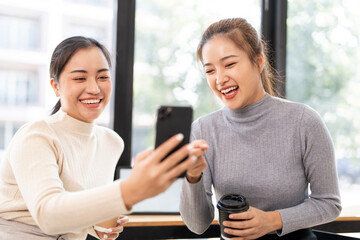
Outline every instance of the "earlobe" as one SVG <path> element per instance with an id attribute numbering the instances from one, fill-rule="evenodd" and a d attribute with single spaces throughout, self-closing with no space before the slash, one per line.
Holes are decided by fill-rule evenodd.
<path id="1" fill-rule="evenodd" d="M 54 78 L 51 78 L 50 81 L 50 83 L 57 97 L 61 96 L 60 95 L 59 93 L 58 82 L 56 82 Z"/>
<path id="2" fill-rule="evenodd" d="M 262 73 L 265 65 L 265 59 L 263 53 L 261 53 L 258 58 L 258 63 L 260 74 Z"/>

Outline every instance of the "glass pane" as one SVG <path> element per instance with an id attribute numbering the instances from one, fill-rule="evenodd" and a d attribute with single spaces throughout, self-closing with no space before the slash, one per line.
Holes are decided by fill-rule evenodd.
<path id="1" fill-rule="evenodd" d="M 5 145 L 5 125 L 2 123 L 0 123 L 0 150 L 3 149 L 4 149 Z M 0 156 L 1 158 L 1 154 Z"/>
<path id="2" fill-rule="evenodd" d="M 32 18 L 17 16 L 6 15 L 0 14 L 0 47 L 7 48 L 32 50 L 40 48 L 40 31 L 41 33 L 40 26 L 40 20 L 36 18 Z"/>
<path id="3" fill-rule="evenodd" d="M 5 71 L 1 70 L 0 71 L 0 105 L 7 104 L 8 94 L 8 82 L 7 80 Z"/>
<path id="4" fill-rule="evenodd" d="M 140 151 L 153 146 L 154 142 L 154 125 L 156 109 L 160 105 L 193 105 L 195 118 L 218 109 L 220 105 L 210 92 L 200 66 L 196 62 L 195 58 L 197 45 L 200 40 L 202 32 L 212 23 L 224 18 L 237 17 L 244 17 L 255 27 L 259 30 L 261 18 L 260 0 L 245 1 L 231 0 L 220 1 L 216 0 L 175 0 L 171 1 L 163 0 L 138 0 L 136 8 L 134 82 L 133 93 L 134 98 L 132 140 L 132 157 Z M 135 206 L 135 211 L 178 211 L 179 192 L 181 184 L 177 182 L 163 195 Z"/>
<path id="5" fill-rule="evenodd" d="M 360 58 L 360 17 L 359 13 L 360 7 L 360 2 L 356 0 L 302 1 L 291 0 L 288 5 L 287 73 L 287 99 L 306 103 L 319 112 L 325 121 L 334 141 L 336 152 L 336 156 L 343 207 L 342 216 L 352 216 L 360 214 L 360 102 L 358 98 L 360 86 L 360 68 L 356 65 Z"/>
<path id="6" fill-rule="evenodd" d="M 75 2 L 79 3 L 92 4 L 104 6 L 112 6 L 113 2 L 113 0 L 67 0 L 70 2 Z"/>
<path id="7" fill-rule="evenodd" d="M 14 105 L 18 105 L 37 104 L 38 102 L 38 95 L 37 90 L 39 86 L 38 80 L 38 75 L 36 72 L 29 70 L 18 70 L 0 69 L 0 88 L 1 86 L 0 93 L 1 97 L 0 98 L 0 104 Z"/>

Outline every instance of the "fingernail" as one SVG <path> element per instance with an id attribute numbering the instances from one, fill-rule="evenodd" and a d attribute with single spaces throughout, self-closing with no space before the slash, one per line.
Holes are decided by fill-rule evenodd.
<path id="1" fill-rule="evenodd" d="M 107 239 L 108 237 L 105 233 L 103 236 L 104 239 Z"/>
<path id="2" fill-rule="evenodd" d="M 182 133 L 180 133 L 176 135 L 176 139 L 179 141 L 183 140 L 184 136 Z"/>
<path id="3" fill-rule="evenodd" d="M 192 156 L 191 159 L 192 162 L 196 162 L 198 158 L 196 156 Z"/>
<path id="4" fill-rule="evenodd" d="M 187 147 L 188 151 L 192 150 L 193 149 L 193 145 L 189 144 Z"/>

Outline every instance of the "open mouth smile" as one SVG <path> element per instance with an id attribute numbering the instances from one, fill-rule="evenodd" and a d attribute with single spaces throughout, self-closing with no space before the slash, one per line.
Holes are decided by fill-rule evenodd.
<path id="1" fill-rule="evenodd" d="M 220 90 L 220 91 L 226 99 L 229 99 L 235 97 L 235 96 L 238 91 L 239 87 L 237 86 L 231 86 L 231 87 Z"/>
<path id="2" fill-rule="evenodd" d="M 85 100 L 80 100 L 81 103 L 85 104 L 94 105 L 94 104 L 98 104 L 103 100 L 101 99 L 87 99 Z"/>

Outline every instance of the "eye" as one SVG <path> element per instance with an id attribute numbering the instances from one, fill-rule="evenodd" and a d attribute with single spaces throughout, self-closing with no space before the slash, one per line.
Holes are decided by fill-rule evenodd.
<path id="1" fill-rule="evenodd" d="M 237 63 L 234 62 L 227 64 L 226 67 L 230 67 L 236 64 Z"/>
<path id="2" fill-rule="evenodd" d="M 84 81 L 87 79 L 84 77 L 75 77 L 74 80 L 79 81 Z"/>
<path id="3" fill-rule="evenodd" d="M 215 71 L 212 69 L 208 69 L 210 70 L 205 70 L 205 73 L 207 74 L 211 74 Z"/>
<path id="4" fill-rule="evenodd" d="M 99 76 L 98 78 L 101 80 L 108 80 L 110 77 L 106 75 L 104 76 Z"/>

